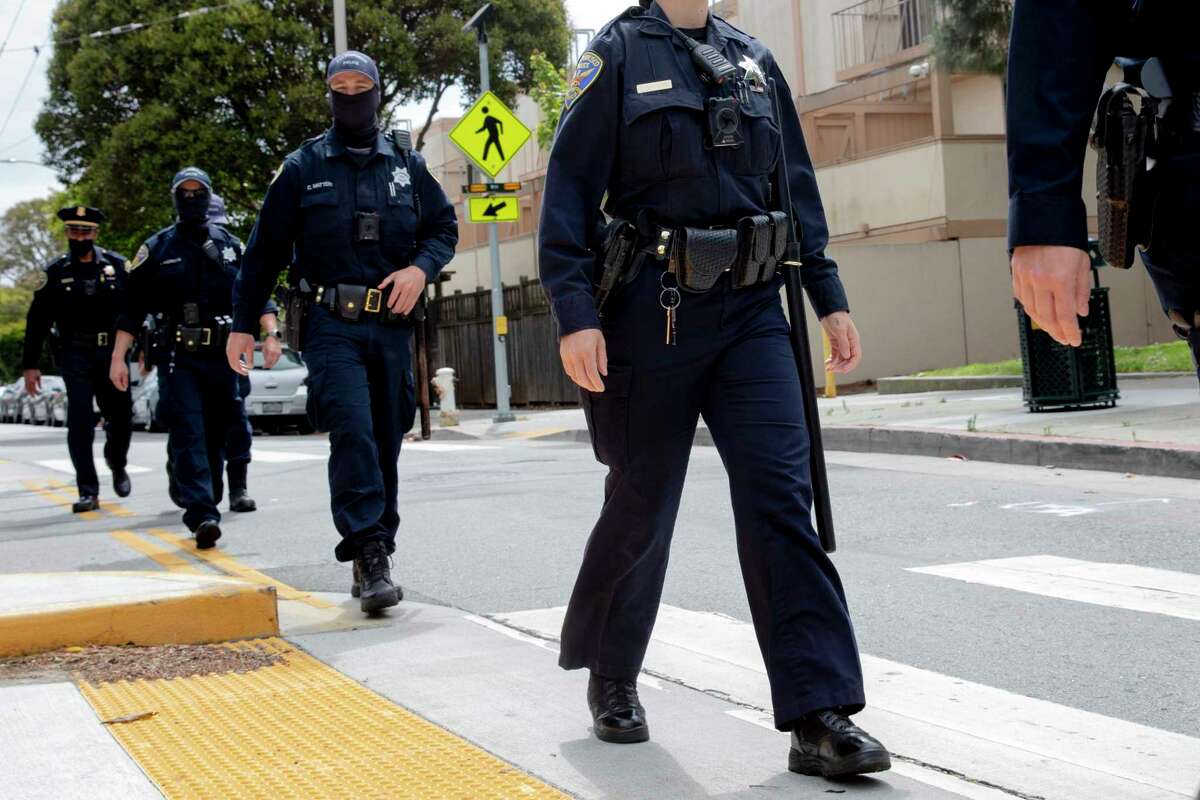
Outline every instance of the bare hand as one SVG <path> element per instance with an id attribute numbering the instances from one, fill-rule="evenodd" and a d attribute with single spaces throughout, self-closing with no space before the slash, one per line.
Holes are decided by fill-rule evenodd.
<path id="1" fill-rule="evenodd" d="M 127 391 L 129 387 L 129 370 L 128 365 L 122 357 L 121 359 L 113 359 L 110 366 L 110 380 L 116 389 L 122 392 Z"/>
<path id="2" fill-rule="evenodd" d="M 236 332 L 229 334 L 226 351 L 228 364 L 233 371 L 239 375 L 248 376 L 253 368 L 253 360 L 255 339 L 251 334 Z"/>
<path id="3" fill-rule="evenodd" d="M 378 290 L 385 291 L 390 285 L 391 289 L 387 302 L 387 307 L 394 313 L 403 315 L 409 313 L 415 306 L 426 285 L 426 274 L 420 267 L 410 266 L 394 272 L 385 278 L 378 286 Z"/>
<path id="4" fill-rule="evenodd" d="M 28 369 L 23 372 L 26 393 L 31 396 L 36 395 L 41 390 L 41 375 L 39 370 L 35 369 Z"/>
<path id="5" fill-rule="evenodd" d="M 277 337 L 269 336 L 264 341 L 262 348 L 264 364 L 264 368 L 268 370 L 272 369 L 282 356 L 282 343 Z"/>
<path id="6" fill-rule="evenodd" d="M 1091 285 L 1090 278 L 1090 258 L 1086 252 L 1077 248 L 1061 246 L 1022 246 L 1015 248 L 1012 259 L 1013 288 L 1015 295 L 1031 318 L 1057 341 L 1065 345 L 1079 346 L 1083 340 L 1077 316 L 1088 316 Z"/>
<path id="7" fill-rule="evenodd" d="M 565 371 L 572 381 L 585 390 L 595 393 L 602 393 L 605 387 L 601 376 L 607 376 L 608 366 L 605 340 L 602 331 L 595 329 L 584 329 L 563 337 L 560 342 L 560 355 Z"/>
<path id="8" fill-rule="evenodd" d="M 855 369 L 861 361 L 862 354 L 859 334 L 848 312 L 840 311 L 831 314 L 819 321 L 828 337 L 831 347 L 831 354 L 825 361 L 825 369 L 838 374 L 846 374 Z"/>

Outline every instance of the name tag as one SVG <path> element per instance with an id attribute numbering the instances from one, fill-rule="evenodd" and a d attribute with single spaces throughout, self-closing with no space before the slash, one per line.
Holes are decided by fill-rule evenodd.
<path id="1" fill-rule="evenodd" d="M 673 85 L 672 80 L 668 79 L 649 83 L 638 84 L 636 88 L 638 94 L 642 94 L 658 92 L 672 89 Z"/>
<path id="2" fill-rule="evenodd" d="M 181 262 L 183 258 L 174 258 L 170 259 L 167 259 L 161 262 L 160 266 L 165 266 L 170 265 Z"/>

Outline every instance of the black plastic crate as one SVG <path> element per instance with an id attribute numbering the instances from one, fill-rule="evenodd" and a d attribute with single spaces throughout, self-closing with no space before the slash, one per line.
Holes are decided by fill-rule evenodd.
<path id="1" fill-rule="evenodd" d="M 1024 402 L 1032 412 L 1061 409 L 1105 407 L 1114 407 L 1119 396 L 1117 383 L 1108 289 L 1097 285 L 1091 292 L 1089 316 L 1080 319 L 1082 343 L 1078 349 L 1060 344 L 1035 324 L 1018 303 L 1017 307 L 1024 378 Z"/>

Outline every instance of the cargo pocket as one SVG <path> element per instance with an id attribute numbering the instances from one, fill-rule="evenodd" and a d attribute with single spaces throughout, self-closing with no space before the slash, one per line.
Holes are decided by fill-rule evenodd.
<path id="1" fill-rule="evenodd" d="M 593 446 L 595 456 L 599 462 L 611 468 L 618 468 L 626 464 L 628 452 L 630 391 L 632 375 L 632 366 L 610 366 L 608 376 L 604 378 L 605 392 L 593 393 L 581 389 L 582 402 Z"/>

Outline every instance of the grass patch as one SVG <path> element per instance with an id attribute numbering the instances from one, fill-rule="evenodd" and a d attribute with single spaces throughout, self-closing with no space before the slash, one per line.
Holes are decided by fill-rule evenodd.
<path id="1" fill-rule="evenodd" d="M 1145 372 L 1191 372 L 1195 368 L 1192 363 L 1191 354 L 1186 342 L 1179 341 L 1140 347 L 1118 347 L 1115 351 L 1115 359 L 1118 373 Z M 916 374 L 922 377 L 1022 375 L 1022 366 L 1019 358 L 999 362 L 970 364 L 965 366 L 926 371 Z"/>

